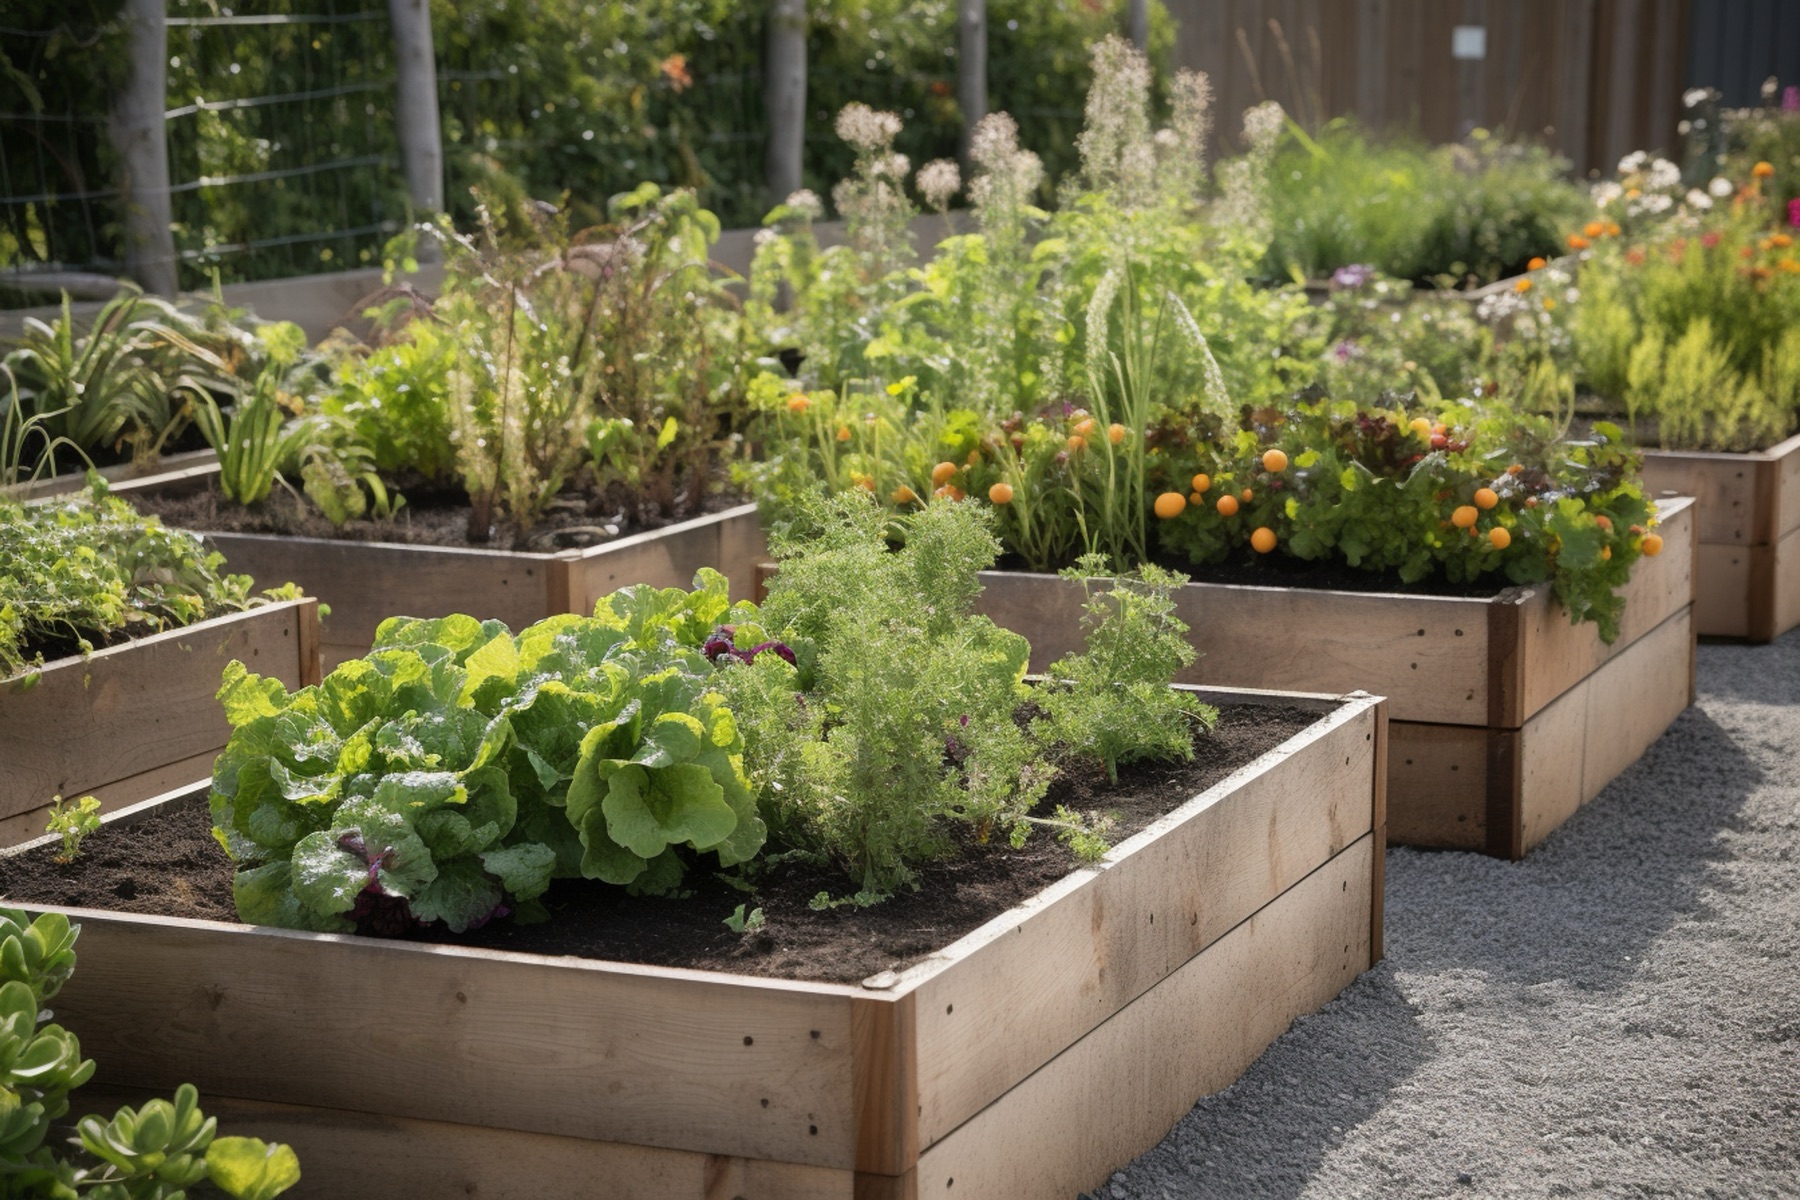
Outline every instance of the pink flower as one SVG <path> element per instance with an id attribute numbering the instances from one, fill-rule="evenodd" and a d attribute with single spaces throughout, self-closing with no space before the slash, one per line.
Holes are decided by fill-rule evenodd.
<path id="1" fill-rule="evenodd" d="M 1789 112 L 1800 111 L 1800 86 L 1790 86 L 1784 89 L 1782 100 L 1782 110 Z"/>
<path id="2" fill-rule="evenodd" d="M 1788 215 L 1790 227 L 1800 227 L 1800 198 L 1796 198 L 1789 201 L 1788 206 Z"/>

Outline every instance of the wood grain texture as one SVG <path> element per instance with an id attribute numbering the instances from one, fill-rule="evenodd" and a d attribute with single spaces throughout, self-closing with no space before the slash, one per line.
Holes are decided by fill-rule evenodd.
<path id="1" fill-rule="evenodd" d="M 1701 543 L 1698 548 L 1698 566 L 1696 576 L 1695 619 L 1697 631 L 1701 636 L 1743 638 L 1750 637 L 1750 606 L 1752 563 L 1766 548 Z"/>
<path id="2" fill-rule="evenodd" d="M 147 466 L 133 462 L 101 468 L 97 472 L 114 487 L 139 480 L 147 480 L 198 466 L 203 467 L 217 464 L 216 453 L 208 449 L 163 456 L 156 463 Z M 76 474 L 62 474 L 22 483 L 10 489 L 0 487 L 0 494 L 28 503 L 85 490 L 87 471 Z"/>
<path id="3" fill-rule="evenodd" d="M 1778 501 L 1775 531 L 1778 538 L 1783 538 L 1800 529 L 1800 434 L 1766 451 L 1777 462 L 1777 491 Z"/>
<path id="4" fill-rule="evenodd" d="M 82 926 L 82 969 L 58 997 L 58 1018 L 81 1032 L 84 1048 L 121 1085 L 168 1090 L 185 1079 L 212 1094 L 796 1163 L 852 1170 L 857 1135 L 852 1110 L 851 989 L 479 950 L 408 944 L 84 910 L 67 910 Z"/>
<path id="5" fill-rule="evenodd" d="M 1477 599 L 1362 593 L 1195 583 L 1184 586 L 1176 594 L 1178 614 L 1189 626 L 1199 658 L 1180 680 L 1219 686 L 1345 693 L 1362 688 L 1390 699 L 1392 718 L 1470 724 L 1487 723 L 1487 601 Z M 985 589 L 976 606 L 1002 626 L 1024 633 L 1033 642 L 1032 669 L 1040 670 L 1080 645 L 1081 584 L 1054 576 L 992 571 L 982 573 Z"/>
<path id="6" fill-rule="evenodd" d="M 764 550 L 754 506 L 746 505 L 594 547 L 551 554 L 207 532 L 206 539 L 225 556 L 232 570 L 251 575 L 259 588 L 292 581 L 331 607 L 322 631 L 326 669 L 367 652 L 382 619 L 398 615 L 432 618 L 458 613 L 503 621 L 516 630 L 557 612 L 590 612 L 596 599 L 629 584 L 687 588 L 700 567 L 720 568 L 733 582 L 733 599 L 749 599 L 754 585 L 753 564 Z"/>
<path id="7" fill-rule="evenodd" d="M 1521 805 L 1522 849 L 1528 852 L 1634 763 L 1688 705 L 1691 685 L 1693 628 L 1691 612 L 1685 608 L 1538 716 L 1525 731 L 1523 753 L 1525 768 Z"/>
<path id="8" fill-rule="evenodd" d="M 1778 637 L 1800 625 L 1800 528 L 1783 538 L 1775 549 L 1772 573 L 1774 581 L 1773 622 L 1771 637 Z"/>
<path id="9" fill-rule="evenodd" d="M 1111 1172 L 1158 1142 L 1199 1097 L 1228 1085 L 1298 1016 L 1314 1011 L 1355 978 L 1368 964 L 1374 836 L 1365 835 L 923 1154 L 917 1170 L 916 1195 L 922 1198 L 1069 1196 L 1096 1186 Z"/>
<path id="10" fill-rule="evenodd" d="M 1098 867 L 1071 876 L 900 976 L 917 1001 L 919 1146 L 928 1147 L 1089 1031 L 1095 1028 L 1371 828 L 1377 702 L 1367 699 L 1350 704 L 1115 848 Z"/>
<path id="11" fill-rule="evenodd" d="M 477 1197 L 481 1200 L 532 1200 L 602 1196 L 609 1200 L 853 1200 L 853 1178 L 850 1172 L 820 1167 L 397 1117 L 385 1114 L 272 1103 L 202 1093 L 202 1111 L 219 1120 L 220 1132 L 291 1144 L 302 1162 L 302 1181 L 283 1196 L 289 1200 L 378 1200 Z M 91 1085 L 78 1092 L 75 1113 L 113 1113 L 120 1104 L 140 1105 L 152 1092 Z"/>
<path id="12" fill-rule="evenodd" d="M 112 806 L 129 803 L 196 777 L 170 778 L 169 768 L 185 771 L 225 746 L 231 729 L 215 699 L 223 669 L 234 658 L 293 689 L 308 676 L 302 664 L 304 623 L 316 618 L 316 601 L 308 599 L 272 604 L 218 618 L 47 665 L 35 685 L 21 690 L 0 685 L 0 819 L 36 812 L 59 794 L 70 798 L 93 793 Z"/>
<path id="13" fill-rule="evenodd" d="M 1643 484 L 1647 493 L 1655 497 L 1671 494 L 1693 497 L 1697 505 L 1696 534 L 1702 543 L 1729 545 L 1751 545 L 1770 541 L 1775 513 L 1759 510 L 1758 501 L 1768 485 L 1761 480 L 1775 478 L 1775 463 L 1765 455 L 1678 451 L 1647 451 L 1644 459 Z"/>
<path id="14" fill-rule="evenodd" d="M 83 792 L 100 800 L 102 818 L 147 799 L 180 789 L 190 789 L 199 781 L 209 779 L 218 750 L 209 750 L 199 755 L 165 764 Z M 45 835 L 51 807 L 46 805 L 0 819 L 0 847 L 18 846 Z"/>
<path id="15" fill-rule="evenodd" d="M 1693 700 L 1693 609 L 1686 606 L 1534 716 L 1520 731 L 1400 722 L 1390 723 L 1388 839 L 1397 844 L 1480 851 L 1510 860 L 1521 857 L 1637 759 Z"/>
<path id="16" fill-rule="evenodd" d="M 1485 728 L 1396 721 L 1389 723 L 1387 818 L 1387 837 L 1390 843 L 1432 848 L 1478 848 L 1487 844 L 1486 817 L 1488 732 Z"/>
<path id="17" fill-rule="evenodd" d="M 1573 625 L 1565 611 L 1542 588 L 1538 601 L 1524 607 L 1519 651 L 1523 657 L 1521 711 L 1487 723 L 1494 726 L 1517 727 L 1614 657 L 1625 652 L 1638 639 L 1693 602 L 1695 505 L 1690 497 L 1659 500 L 1659 530 L 1666 544 L 1661 555 L 1639 558 L 1622 593 L 1625 602 L 1617 639 L 1610 645 L 1601 641 L 1592 622 Z"/>

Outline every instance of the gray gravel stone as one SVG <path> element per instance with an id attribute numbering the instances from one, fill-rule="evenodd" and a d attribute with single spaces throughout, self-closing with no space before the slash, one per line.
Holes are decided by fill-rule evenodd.
<path id="1" fill-rule="evenodd" d="M 1642 759 L 1519 865 L 1468 854 L 1390 850 L 1387 862 L 1387 958 L 1318 1014 L 1297 1022 L 1231 1088 L 1202 1100 L 1163 1142 L 1113 1178 L 1111 1196 L 1150 1200 L 1164 1196 L 1336 1200 L 1358 1197 L 1800 1197 L 1800 630 L 1769 646 L 1701 646 L 1698 701 Z"/>

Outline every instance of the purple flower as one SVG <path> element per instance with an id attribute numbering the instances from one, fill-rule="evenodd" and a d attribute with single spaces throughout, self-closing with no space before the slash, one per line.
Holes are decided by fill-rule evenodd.
<path id="1" fill-rule="evenodd" d="M 1788 206 L 1788 216 L 1790 227 L 1800 227 L 1800 198 L 1796 198 L 1789 201 Z"/>
<path id="2" fill-rule="evenodd" d="M 1783 111 L 1790 112 L 1800 111 L 1800 86 L 1790 85 L 1784 89 L 1781 106 Z"/>
<path id="3" fill-rule="evenodd" d="M 1332 355 L 1339 364 L 1346 363 L 1360 354 L 1360 348 L 1353 339 L 1346 339 L 1337 343 L 1332 350 Z"/>
<path id="4" fill-rule="evenodd" d="M 796 665 L 796 658 L 792 650 L 786 644 L 776 641 L 767 641 L 752 648 L 743 657 L 745 662 L 754 662 L 757 655 L 766 650 L 773 652 L 791 665 Z"/>
<path id="5" fill-rule="evenodd" d="M 1361 287 L 1368 282 L 1373 273 L 1373 268 L 1365 264 L 1351 264 L 1334 270 L 1331 280 L 1332 287 L 1343 290 L 1354 290 Z"/>

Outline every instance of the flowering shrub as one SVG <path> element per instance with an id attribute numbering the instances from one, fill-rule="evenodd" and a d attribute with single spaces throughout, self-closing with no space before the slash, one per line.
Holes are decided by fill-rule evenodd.
<path id="1" fill-rule="evenodd" d="M 1778 441 L 1794 428 L 1800 409 L 1800 253 L 1793 230 L 1768 224 L 1765 190 L 1769 176 L 1753 169 L 1714 211 L 1687 211 L 1641 239 L 1611 238 L 1588 251 L 1580 274 L 1581 298 L 1569 317 L 1579 375 L 1585 387 L 1622 408 L 1630 426 L 1665 447 L 1748 448 Z"/>
<path id="2" fill-rule="evenodd" d="M 1247 413 L 1243 427 L 1220 439 L 1166 440 L 1154 482 L 1172 501 L 1158 527 L 1161 550 L 1179 561 L 1204 564 L 1250 553 L 1278 553 L 1307 561 L 1340 561 L 1352 567 L 1394 572 L 1405 582 L 1436 576 L 1459 583 L 1496 575 L 1518 585 L 1549 581 L 1573 621 L 1593 620 L 1606 642 L 1616 638 L 1623 601 L 1617 594 L 1638 555 L 1661 549 L 1650 505 L 1634 479 L 1639 463 L 1615 426 L 1597 425 L 1591 442 L 1563 442 L 1547 421 L 1468 401 L 1431 408 L 1392 401 L 1373 404 L 1319 399 Z"/>

